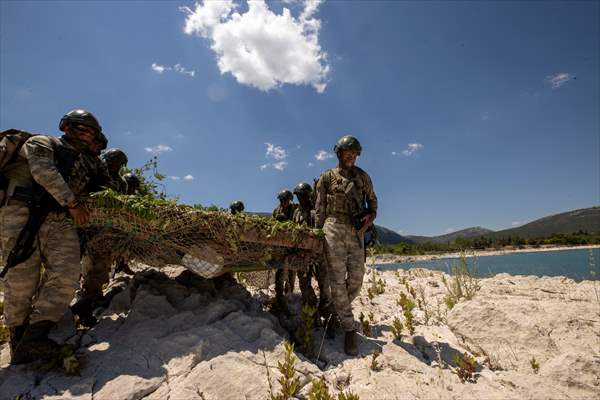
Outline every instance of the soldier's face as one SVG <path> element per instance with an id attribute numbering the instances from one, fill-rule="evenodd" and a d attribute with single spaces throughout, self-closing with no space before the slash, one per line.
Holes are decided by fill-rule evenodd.
<path id="1" fill-rule="evenodd" d="M 341 150 L 338 155 L 340 166 L 343 168 L 347 169 L 353 167 L 355 163 L 358 156 L 358 152 L 353 150 Z"/>

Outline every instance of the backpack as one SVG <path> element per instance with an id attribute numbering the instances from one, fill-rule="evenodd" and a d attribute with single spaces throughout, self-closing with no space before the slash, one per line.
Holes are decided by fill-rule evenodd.
<path id="1" fill-rule="evenodd" d="M 16 159 L 18 153 L 25 142 L 35 134 L 15 129 L 11 129 L 0 132 L 0 172 L 4 171 L 6 166 Z"/>

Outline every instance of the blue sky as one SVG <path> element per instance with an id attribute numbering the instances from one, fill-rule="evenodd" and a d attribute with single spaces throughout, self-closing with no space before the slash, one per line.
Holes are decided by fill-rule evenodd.
<path id="1" fill-rule="evenodd" d="M 122 148 L 129 154 L 130 166 L 139 166 L 159 152 L 159 170 L 168 176 L 166 190 L 186 203 L 226 205 L 241 198 L 249 211 L 270 211 L 275 205 L 277 191 L 317 177 L 321 171 L 336 165 L 330 157 L 336 138 L 349 133 L 358 136 L 365 150 L 357 163 L 371 174 L 381 204 L 377 223 L 406 234 L 434 235 L 477 225 L 493 229 L 508 228 L 546 215 L 600 204 L 600 39 L 598 2 L 376 2 L 327 1 L 320 3 L 291 0 L 247 6 L 246 2 L 197 4 L 189 2 L 0 1 L 0 130 L 15 128 L 58 135 L 57 122 L 66 111 L 80 106 L 96 113 L 110 141 L 109 146 Z"/>

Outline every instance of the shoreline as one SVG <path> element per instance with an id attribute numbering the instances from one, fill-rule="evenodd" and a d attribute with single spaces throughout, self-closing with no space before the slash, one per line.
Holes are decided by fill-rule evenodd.
<path id="1" fill-rule="evenodd" d="M 397 255 L 389 253 L 375 255 L 367 258 L 367 265 L 378 264 L 388 264 L 412 262 L 460 258 L 461 252 L 453 252 L 451 253 L 419 255 Z M 482 250 L 465 252 L 464 254 L 467 258 L 474 257 L 480 257 L 504 255 L 518 253 L 550 252 L 555 251 L 582 250 L 600 248 L 600 245 L 584 245 L 582 246 L 559 246 L 532 248 L 492 250 Z"/>

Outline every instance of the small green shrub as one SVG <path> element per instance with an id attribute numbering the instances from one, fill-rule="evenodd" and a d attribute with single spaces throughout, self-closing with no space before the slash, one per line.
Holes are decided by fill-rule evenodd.
<path id="1" fill-rule="evenodd" d="M 539 371 L 540 366 L 539 364 L 535 358 L 534 356 L 530 361 L 530 364 L 533 371 L 536 375 Z"/>
<path id="2" fill-rule="evenodd" d="M 362 312 L 361 312 L 359 316 L 359 320 L 361 324 L 362 329 L 362 333 L 366 336 L 372 336 L 372 332 L 369 319 L 368 320 Z"/>
<path id="3" fill-rule="evenodd" d="M 443 274 L 442 279 L 447 291 L 445 302 L 448 308 L 452 309 L 455 304 L 461 299 L 471 300 L 480 289 L 479 283 L 476 277 L 477 268 L 475 258 L 473 268 L 469 268 L 465 254 L 462 254 L 459 264 L 451 268 L 451 279 L 448 281 Z"/>
<path id="4" fill-rule="evenodd" d="M 346 392 L 342 392 L 338 394 L 338 400 L 360 400 L 360 397 L 352 392 L 350 391 Z"/>
<path id="5" fill-rule="evenodd" d="M 284 341 L 285 355 L 284 361 L 278 361 L 277 368 L 281 375 L 278 379 L 280 386 L 280 392 L 276 394 L 273 393 L 269 370 L 265 356 L 265 363 L 267 370 L 267 375 L 269 387 L 269 396 L 271 400 L 287 400 L 297 395 L 300 389 L 300 377 L 296 376 L 296 372 L 294 368 L 297 359 L 294 353 L 294 345 Z"/>
<path id="6" fill-rule="evenodd" d="M 458 376 L 462 384 L 468 381 L 472 381 L 477 367 L 477 363 L 475 359 L 471 356 L 466 353 L 462 354 L 456 353 L 453 357 L 453 361 L 456 366 L 456 370 L 451 371 Z"/>
<path id="7" fill-rule="evenodd" d="M 314 347 L 313 332 L 316 310 L 316 308 L 309 305 L 303 305 L 301 311 L 301 324 L 299 325 L 297 334 L 301 341 L 301 348 L 302 352 L 310 358 L 314 353 Z"/>
<path id="8" fill-rule="evenodd" d="M 401 292 L 399 301 L 398 299 L 397 304 L 402 307 L 405 320 L 406 327 L 411 335 L 413 335 L 415 331 L 414 326 L 415 325 L 414 321 L 414 317 L 412 312 L 415 307 L 414 301 L 408 298 L 405 293 Z"/>
<path id="9" fill-rule="evenodd" d="M 394 336 L 397 340 L 401 340 L 402 336 L 403 325 L 399 318 L 395 317 L 392 323 L 392 325 L 391 330 Z"/>
<path id="10" fill-rule="evenodd" d="M 381 364 L 377 361 L 377 359 L 381 354 L 381 350 L 377 349 L 373 351 L 371 360 L 370 369 L 373 371 L 380 371 L 382 368 Z"/>
<path id="11" fill-rule="evenodd" d="M 308 400 L 334 400 L 334 397 L 330 394 L 326 384 L 324 380 L 322 378 L 318 379 L 314 379 L 312 382 L 312 386 L 308 394 Z"/>

